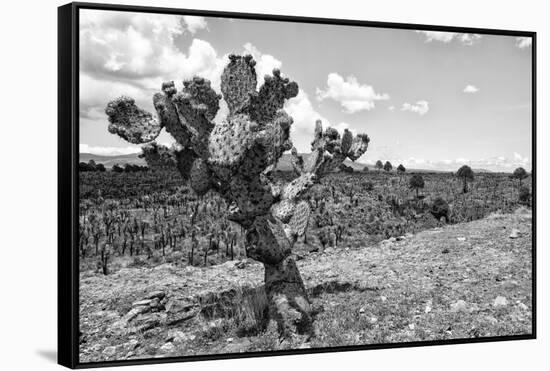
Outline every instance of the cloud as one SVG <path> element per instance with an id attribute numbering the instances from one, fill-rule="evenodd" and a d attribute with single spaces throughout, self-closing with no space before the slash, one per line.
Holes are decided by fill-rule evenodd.
<path id="1" fill-rule="evenodd" d="M 401 110 L 404 111 L 408 111 L 412 112 L 417 113 L 420 115 L 424 115 L 425 114 L 429 111 L 429 106 L 428 102 L 424 100 L 419 100 L 421 101 L 417 101 L 415 104 L 407 103 L 403 103 Z"/>
<path id="2" fill-rule="evenodd" d="M 256 61 L 256 65 L 255 68 L 257 76 L 258 88 L 263 84 L 265 75 L 272 75 L 273 69 L 281 69 L 282 62 L 271 55 L 267 54 L 264 54 L 253 45 L 250 43 L 246 43 L 244 46 L 244 53 L 252 55 Z"/>
<path id="3" fill-rule="evenodd" d="M 388 107 L 389 112 L 390 111 L 394 111 L 395 110 L 395 106 L 392 105 Z"/>
<path id="4" fill-rule="evenodd" d="M 183 16 L 183 21 L 186 25 L 187 29 L 190 33 L 194 34 L 199 30 L 208 28 L 207 27 L 207 23 L 204 17 L 196 16 Z"/>
<path id="5" fill-rule="evenodd" d="M 200 17 L 187 18 L 174 15 L 132 13 L 128 12 L 111 12 L 88 10 L 83 10 L 81 14 L 80 39 L 80 64 L 81 72 L 99 79 L 122 81 L 123 80 L 142 87 L 150 87 L 153 82 L 158 84 L 154 87 L 159 89 L 162 81 L 191 78 L 196 74 L 212 79 L 223 64 L 215 50 L 208 42 L 198 39 L 192 41 L 186 54 L 175 43 L 176 38 L 184 33 L 198 30 L 201 26 Z"/>
<path id="6" fill-rule="evenodd" d="M 286 102 L 284 108 L 289 115 L 293 118 L 294 122 L 291 128 L 291 138 L 295 146 L 299 152 L 310 152 L 311 148 L 311 142 L 313 139 L 315 124 L 316 120 L 321 120 L 324 128 L 329 125 L 329 121 L 315 110 L 306 92 L 300 89 L 298 95 Z"/>
<path id="7" fill-rule="evenodd" d="M 324 90 L 317 88 L 317 99 L 320 101 L 330 98 L 340 103 L 346 113 L 354 113 L 363 110 L 370 110 L 374 108 L 376 100 L 385 100 L 389 99 L 389 94 L 377 94 L 372 86 L 360 84 L 354 76 L 349 76 L 345 79 L 337 73 L 329 73 L 327 80 L 327 88 Z"/>
<path id="8" fill-rule="evenodd" d="M 482 36 L 478 34 L 464 33 L 443 32 L 437 31 L 420 31 L 418 30 L 414 32 L 424 34 L 426 42 L 438 41 L 446 44 L 452 42 L 450 41 L 456 40 L 464 45 L 470 46 L 475 44 L 481 40 Z"/>
<path id="9" fill-rule="evenodd" d="M 473 94 L 478 92 L 479 90 L 480 89 L 473 85 L 467 85 L 463 90 L 464 93 L 468 93 Z"/>
<path id="10" fill-rule="evenodd" d="M 516 46 L 521 49 L 527 48 L 531 47 L 532 43 L 532 38 L 530 37 L 516 37 Z"/>
<path id="11" fill-rule="evenodd" d="M 141 153 L 141 147 L 137 146 L 119 147 L 113 147 L 91 146 L 87 145 L 89 144 L 79 143 L 79 153 L 91 153 L 91 154 L 108 156 L 123 155 L 137 153 Z"/>
<path id="12" fill-rule="evenodd" d="M 173 15 L 151 14 L 86 10 L 82 10 L 80 18 L 80 119 L 88 125 L 104 125 L 106 130 L 107 122 L 104 110 L 109 101 L 122 95 L 130 96 L 135 99 L 137 104 L 150 112 L 154 112 L 152 97 L 154 93 L 160 91 L 162 82 L 175 80 L 177 89 L 181 89 L 183 80 L 191 78 L 196 75 L 209 79 L 215 91 L 220 92 L 221 74 L 227 60 L 227 55 L 220 56 L 209 42 L 196 38 L 191 40 L 186 50 L 175 43 L 177 37 L 186 33 L 193 33 L 208 26 L 202 17 L 184 17 Z M 219 115 L 227 111 L 226 105 L 222 102 Z"/>

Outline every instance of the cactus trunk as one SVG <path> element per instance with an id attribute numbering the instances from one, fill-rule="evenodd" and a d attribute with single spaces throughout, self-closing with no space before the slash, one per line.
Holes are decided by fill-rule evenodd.
<path id="1" fill-rule="evenodd" d="M 291 255 L 276 265 L 264 264 L 265 270 L 265 288 L 268 301 L 270 319 L 275 321 L 279 332 L 282 336 L 287 338 L 292 337 L 296 334 L 305 334 L 310 335 L 312 328 L 312 314 L 311 305 L 303 282 L 301 276 L 294 259 Z"/>

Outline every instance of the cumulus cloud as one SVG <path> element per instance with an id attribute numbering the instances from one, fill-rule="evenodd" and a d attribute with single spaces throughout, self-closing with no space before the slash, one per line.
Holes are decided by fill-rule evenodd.
<path id="1" fill-rule="evenodd" d="M 481 40 L 482 36 L 478 34 L 464 33 L 445 32 L 437 31 L 422 31 L 418 30 L 414 32 L 425 35 L 425 41 L 428 42 L 436 41 L 444 43 L 449 43 L 454 40 L 456 40 L 462 44 L 467 46 L 473 45 Z"/>
<path id="2" fill-rule="evenodd" d="M 516 37 L 516 46 L 521 49 L 527 48 L 531 47 L 532 43 L 532 38 L 530 37 Z"/>
<path id="3" fill-rule="evenodd" d="M 395 110 L 395 106 L 392 105 L 388 107 L 389 112 L 390 111 L 394 111 Z"/>
<path id="4" fill-rule="evenodd" d="M 313 138 L 315 123 L 317 120 L 321 120 L 325 128 L 330 122 L 315 110 L 306 92 L 300 89 L 298 95 L 286 102 L 284 108 L 291 117 L 293 118 L 294 122 L 291 128 L 291 138 L 295 146 L 299 152 L 310 152 L 311 148 L 311 142 Z"/>
<path id="5" fill-rule="evenodd" d="M 183 21 L 185 24 L 187 29 L 190 33 L 194 34 L 199 30 L 208 28 L 207 27 L 207 23 L 204 17 L 196 16 L 183 16 Z"/>
<path id="6" fill-rule="evenodd" d="M 468 84 L 463 90 L 464 93 L 471 93 L 469 94 L 477 93 L 479 90 L 480 89 L 473 85 Z"/>
<path id="7" fill-rule="evenodd" d="M 175 39 L 189 30 L 196 32 L 201 23 L 193 17 L 186 22 L 184 17 L 173 15 L 133 13 L 127 12 L 112 12 L 84 10 L 81 13 L 80 40 L 80 67 L 82 72 L 99 79 L 120 81 L 125 80 L 142 87 L 165 80 L 190 78 L 195 74 L 207 75 L 206 78 L 212 78 L 223 64 L 215 50 L 208 42 L 198 39 L 194 39 L 185 54 L 175 43 Z"/>
<path id="8" fill-rule="evenodd" d="M 152 95 L 159 91 L 163 81 L 175 80 L 177 89 L 181 89 L 182 80 L 198 75 L 210 80 L 214 89 L 220 93 L 220 76 L 228 56 L 219 56 L 210 43 L 196 38 L 191 41 L 186 50 L 180 48 L 175 41 L 177 37 L 186 33 L 194 33 L 208 26 L 202 17 L 106 11 L 82 10 L 80 18 L 80 117 L 101 125 L 107 125 L 104 109 L 109 101 L 121 95 L 127 95 L 133 97 L 138 105 L 153 113 Z M 220 111 L 227 108 L 222 104 Z"/>
<path id="9" fill-rule="evenodd" d="M 385 100 L 389 99 L 389 94 L 377 94 L 372 86 L 364 84 L 360 84 L 354 76 L 349 76 L 345 79 L 337 73 L 329 73 L 327 80 L 327 88 L 323 90 L 318 88 L 316 92 L 318 101 L 330 98 L 340 103 L 346 113 L 354 113 L 363 110 L 372 110 L 375 106 L 375 101 L 380 100 Z"/>
<path id="10" fill-rule="evenodd" d="M 420 100 L 413 104 L 409 103 L 403 103 L 401 110 L 404 111 L 408 111 L 412 112 L 417 113 L 420 115 L 422 115 L 426 114 L 429 110 L 429 106 L 428 102 L 424 100 Z"/>
<path id="11" fill-rule="evenodd" d="M 275 69 L 280 69 L 283 63 L 272 55 L 262 53 L 260 50 L 250 43 L 246 43 L 244 46 L 244 54 L 249 54 L 253 56 L 256 62 L 255 68 L 257 76 L 258 87 L 263 84 L 265 75 L 272 75 L 272 71 Z"/>

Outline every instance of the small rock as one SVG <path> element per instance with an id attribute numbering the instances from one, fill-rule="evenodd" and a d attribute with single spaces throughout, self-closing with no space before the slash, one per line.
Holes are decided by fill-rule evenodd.
<path id="1" fill-rule="evenodd" d="M 514 239 L 519 238 L 521 236 L 521 232 L 519 230 L 515 229 L 513 229 L 509 237 L 509 238 Z"/>
<path id="2" fill-rule="evenodd" d="M 377 322 L 378 321 L 377 317 L 371 317 L 370 319 L 370 323 L 373 324 Z"/>
<path id="3" fill-rule="evenodd" d="M 407 238 L 405 237 L 407 236 L 402 235 L 397 237 L 396 236 L 396 241 L 401 241 Z"/>
<path id="4" fill-rule="evenodd" d="M 490 323 L 493 324 L 497 324 L 498 322 L 498 321 L 495 317 L 491 316 L 485 316 L 485 320 Z"/>
<path id="5" fill-rule="evenodd" d="M 452 313 L 453 312 L 457 312 L 466 311 L 467 309 L 467 303 L 463 300 L 459 300 L 450 305 Z"/>
<path id="6" fill-rule="evenodd" d="M 137 339 L 133 339 L 123 345 L 124 350 L 127 351 L 131 351 L 138 347 L 139 346 L 139 342 Z"/>
<path id="7" fill-rule="evenodd" d="M 457 237 L 457 240 L 462 242 L 466 241 L 466 238 L 464 237 Z"/>
<path id="8" fill-rule="evenodd" d="M 499 307 L 508 305 L 508 301 L 506 298 L 502 296 L 498 296 L 494 301 L 493 303 L 493 307 Z"/>
<path id="9" fill-rule="evenodd" d="M 361 307 L 363 308 L 360 308 L 359 313 L 362 313 L 360 314 L 365 313 L 365 308 Z"/>
<path id="10" fill-rule="evenodd" d="M 521 303 L 521 302 L 517 304 L 518 308 L 522 310 L 527 310 L 529 309 L 528 306 L 523 303 Z"/>
<path id="11" fill-rule="evenodd" d="M 451 251 L 447 248 L 444 248 L 442 251 L 443 254 L 446 254 L 450 252 Z"/>
<path id="12" fill-rule="evenodd" d="M 387 298 L 388 297 L 382 296 L 380 296 L 380 300 L 383 302 L 386 302 Z"/>
<path id="13" fill-rule="evenodd" d="M 248 261 L 245 259 L 244 259 L 240 261 L 235 264 L 235 267 L 239 269 L 244 269 L 248 265 Z"/>
<path id="14" fill-rule="evenodd" d="M 124 320 L 125 321 L 127 322 L 130 321 L 137 316 L 149 310 L 149 307 L 147 306 L 137 306 L 133 308 L 125 315 Z"/>
<path id="15" fill-rule="evenodd" d="M 152 291 L 147 297 L 147 299 L 153 299 L 158 298 L 160 301 L 163 297 L 164 299 L 165 293 L 162 291 Z"/>
<path id="16" fill-rule="evenodd" d="M 173 343 L 169 342 L 167 343 L 166 343 L 161 347 L 160 347 L 159 351 L 162 353 L 170 353 L 174 351 L 175 349 L 175 347 Z"/>
<path id="17" fill-rule="evenodd" d="M 103 351 L 102 354 L 107 357 L 111 357 L 115 355 L 117 350 L 116 347 L 117 346 L 108 346 L 110 347 L 106 347 Z"/>
<path id="18" fill-rule="evenodd" d="M 414 330 L 415 328 L 415 324 L 412 323 L 408 325 L 408 326 L 410 330 Z"/>
<path id="19" fill-rule="evenodd" d="M 141 300 L 133 303 L 132 306 L 132 307 L 143 306 L 147 306 L 153 301 L 150 299 L 144 299 L 146 300 Z"/>
<path id="20" fill-rule="evenodd" d="M 233 342 L 228 344 L 224 349 L 225 352 L 230 353 L 237 353 L 246 352 L 251 345 L 253 345 L 251 341 L 245 338 L 237 342 Z"/>
<path id="21" fill-rule="evenodd" d="M 425 313 L 427 313 L 431 312 L 432 308 L 432 301 L 430 301 L 432 300 L 428 301 L 424 310 Z"/>
<path id="22" fill-rule="evenodd" d="M 234 339 L 232 338 L 228 338 L 226 341 L 229 343 L 233 342 Z"/>

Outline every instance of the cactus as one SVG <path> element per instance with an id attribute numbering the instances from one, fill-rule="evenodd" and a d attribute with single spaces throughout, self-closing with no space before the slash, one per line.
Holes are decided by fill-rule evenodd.
<path id="1" fill-rule="evenodd" d="M 136 106 L 132 98 L 122 97 L 109 103 L 106 110 L 110 124 L 109 131 L 132 143 L 148 143 L 143 148 L 143 156 L 151 168 L 162 166 L 175 166 L 190 183 L 191 188 L 200 196 L 210 190 L 219 193 L 229 205 L 229 219 L 241 225 L 246 231 L 246 250 L 248 256 L 264 264 L 265 270 L 265 286 L 271 318 L 276 322 L 281 335 L 287 337 L 311 331 L 312 311 L 304 285 L 292 255 L 292 247 L 297 237 L 303 234 L 307 226 L 310 211 L 309 204 L 301 199 L 306 191 L 325 174 L 338 168 L 346 158 L 356 161 L 366 150 L 370 139 L 365 135 L 353 136 L 347 129 L 342 136 L 336 130 L 329 127 L 324 130 L 320 121 L 316 122 L 312 153 L 305 158 L 299 156 L 290 139 L 290 130 L 293 120 L 283 109 L 284 102 L 298 94 L 298 84 L 281 75 L 280 70 L 273 70 L 273 75 L 265 77 L 263 85 L 257 91 L 256 63 L 251 56 L 229 55 L 229 62 L 221 75 L 221 90 L 230 112 L 223 122 L 213 123 L 222 97 L 214 92 L 208 80 L 198 77 L 183 82 L 183 90 L 177 93 L 174 82 L 165 82 L 153 99 L 158 118 Z M 283 185 L 273 183 L 268 176 L 284 152 L 292 150 L 297 178 Z M 178 145 L 170 149 L 153 142 L 163 128 L 175 138 Z"/>

